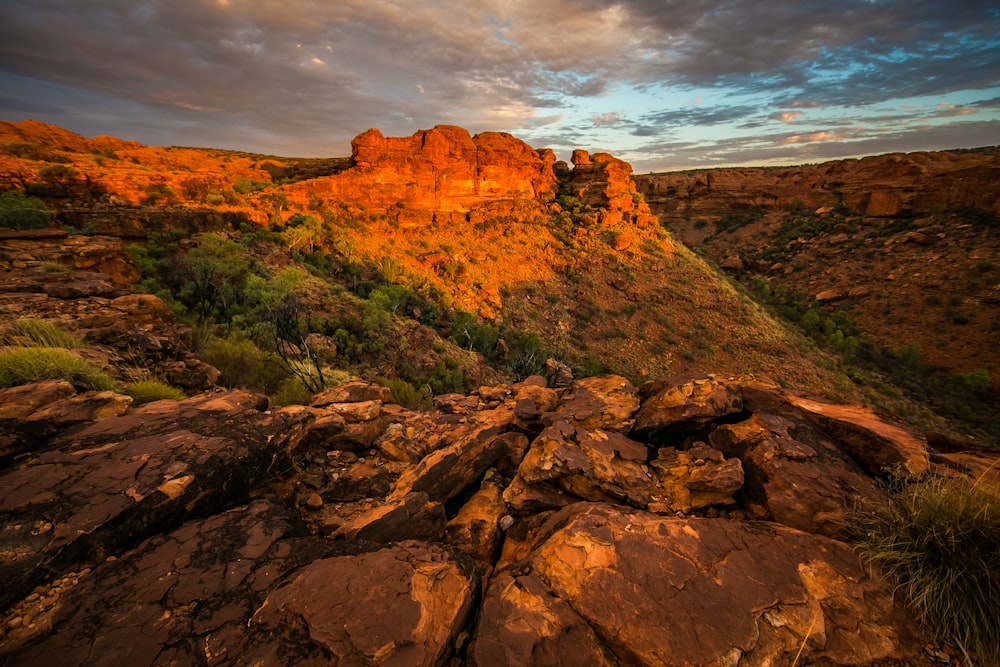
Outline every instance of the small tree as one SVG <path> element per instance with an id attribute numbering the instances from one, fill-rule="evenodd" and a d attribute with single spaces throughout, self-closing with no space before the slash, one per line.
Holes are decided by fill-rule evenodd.
<path id="1" fill-rule="evenodd" d="M 323 370 L 315 348 L 309 342 L 310 331 L 308 310 L 293 293 L 287 297 L 280 305 L 271 311 L 271 320 L 274 336 L 274 347 L 284 369 L 304 387 L 314 394 L 323 390 L 326 386 Z"/>

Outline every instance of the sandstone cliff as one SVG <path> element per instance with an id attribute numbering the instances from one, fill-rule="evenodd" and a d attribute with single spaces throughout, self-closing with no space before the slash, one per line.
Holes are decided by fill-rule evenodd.
<path id="1" fill-rule="evenodd" d="M 953 206 L 969 206 L 1000 213 L 1000 194 L 993 185 L 1000 180 L 1000 152 L 988 149 L 981 151 L 893 154 L 785 168 L 737 168 L 640 175 L 635 176 L 638 190 L 644 194 L 653 211 L 665 222 L 703 217 L 713 219 L 729 212 L 743 212 L 753 208 L 787 208 L 796 202 L 809 209 L 842 205 L 867 216 L 885 218 L 928 215 L 932 209 Z"/>

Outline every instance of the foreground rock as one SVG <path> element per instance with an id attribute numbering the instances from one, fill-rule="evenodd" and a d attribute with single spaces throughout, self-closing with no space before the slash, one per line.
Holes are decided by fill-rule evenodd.
<path id="1" fill-rule="evenodd" d="M 139 539 L 176 526 L 191 516 L 205 515 L 225 508 L 262 483 L 274 462 L 297 444 L 313 419 L 303 408 L 266 412 L 266 398 L 236 391 L 206 394 L 179 404 L 169 401 L 153 402 L 121 417 L 94 422 L 79 429 L 66 431 L 52 441 L 51 449 L 24 459 L 0 475 L 0 514 L 2 518 L 0 578 L 9 583 L 0 593 L 3 604 L 31 590 L 48 571 L 58 571 L 79 560 L 97 561 L 133 546 Z"/>
<path id="2" fill-rule="evenodd" d="M 438 546 L 406 543 L 361 554 L 343 543 L 296 535 L 293 518 L 285 508 L 268 500 L 259 500 L 246 507 L 187 524 L 167 535 L 152 538 L 119 560 L 100 566 L 63 597 L 44 620 L 53 632 L 42 644 L 26 632 L 6 665 L 131 665 L 135 667 L 169 664 L 296 664 L 441 665 L 472 610 L 477 584 L 468 565 Z"/>
<path id="3" fill-rule="evenodd" d="M 207 393 L 183 402 L 160 401 L 127 412 L 66 420 L 46 431 L 0 475 L 0 540 L 5 612 L 0 618 L 0 659 L 12 664 L 119 664 L 624 665 L 731 665 L 810 664 L 853 665 L 914 657 L 924 647 L 913 620 L 893 601 L 891 588 L 865 569 L 844 539 L 852 505 L 860 498 L 877 503 L 882 496 L 873 474 L 888 466 L 916 470 L 929 459 L 922 438 L 857 407 L 812 402 L 752 379 L 705 376 L 666 378 L 637 388 L 612 375 L 552 389 L 541 376 L 464 396 L 439 397 L 438 410 L 419 414 L 391 404 L 383 388 L 358 381 L 317 394 L 312 405 L 270 410 L 265 397 L 240 391 Z M 81 398 L 59 382 L 5 392 L 0 425 L 22 443 L 35 415 L 62 416 L 59 406 Z M 953 456 L 933 463 L 940 469 L 989 471 L 989 462 Z"/>
<path id="4" fill-rule="evenodd" d="M 580 503 L 554 514 L 539 531 L 529 555 L 496 574 L 486 594 L 468 661 L 476 665 L 681 665 L 790 664 L 800 652 L 812 664 L 864 664 L 905 654 L 918 629 L 894 603 L 889 589 L 866 576 L 850 546 L 771 524 L 703 519 L 668 519 L 600 504 Z"/>

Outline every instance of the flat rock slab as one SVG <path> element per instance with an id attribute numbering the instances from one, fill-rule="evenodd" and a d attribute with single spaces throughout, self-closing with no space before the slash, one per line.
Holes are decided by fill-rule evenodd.
<path id="1" fill-rule="evenodd" d="M 51 627 L 0 654 L 7 665 L 96 665 L 140 667 L 169 664 L 246 665 L 437 665 L 445 662 L 472 609 L 477 585 L 468 562 L 439 547 L 410 542 L 366 553 L 360 545 L 298 536 L 287 510 L 276 502 L 261 498 L 247 506 L 187 524 L 169 534 L 152 538 L 118 560 L 101 565 L 64 596 L 50 619 Z"/>
<path id="2" fill-rule="evenodd" d="M 901 646 L 912 646 L 914 627 L 901 620 L 889 587 L 867 577 L 852 549 L 847 544 L 773 524 L 712 519 L 673 519 L 601 504 L 580 503 L 555 513 L 538 531 L 530 554 L 495 576 L 487 591 L 468 658 L 474 665 L 549 665 L 582 664 L 676 665 L 791 664 L 801 647 L 803 664 L 867 664 L 880 659 L 901 657 Z"/>
<path id="3" fill-rule="evenodd" d="M 262 481 L 276 460 L 303 437 L 314 417 L 304 408 L 260 412 L 262 396 L 237 391 L 203 395 L 180 403 L 159 400 L 125 415 L 96 422 L 53 440 L 53 448 L 18 463 L 0 474 L 0 580 L 10 583 L 0 589 L 0 605 L 33 588 L 47 576 L 79 561 L 98 561 L 136 545 L 142 538 L 176 527 L 189 518 L 206 515 L 231 506 Z"/>
<path id="4" fill-rule="evenodd" d="M 868 408 L 851 405 L 837 405 L 801 398 L 789 395 L 788 402 L 800 411 L 802 415 L 810 419 L 837 439 L 843 448 L 858 460 L 869 472 L 877 474 L 889 468 L 900 467 L 908 474 L 918 476 L 927 472 L 929 468 L 929 453 L 925 439 L 904 428 L 882 421 Z"/>

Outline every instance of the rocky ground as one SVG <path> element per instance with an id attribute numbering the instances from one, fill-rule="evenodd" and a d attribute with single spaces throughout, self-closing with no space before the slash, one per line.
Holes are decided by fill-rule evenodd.
<path id="1" fill-rule="evenodd" d="M 507 665 L 605 664 L 609 665 L 728 664 L 862 664 L 929 661 L 924 633 L 876 572 L 866 569 L 846 539 L 855 502 L 880 498 L 874 475 L 888 465 L 909 471 L 986 469 L 982 455 L 932 454 L 921 437 L 859 408 L 807 400 L 747 377 L 678 376 L 637 387 L 612 375 L 552 388 L 544 377 L 437 398 L 435 411 L 420 414 L 389 404 L 386 389 L 358 381 L 319 393 L 309 405 L 274 409 L 262 395 L 214 389 L 181 402 L 161 401 L 141 406 L 56 381 L 3 390 L 2 438 L 23 443 L 0 473 L 3 565 L 1 662 L 8 665 L 310 664 Z"/>

